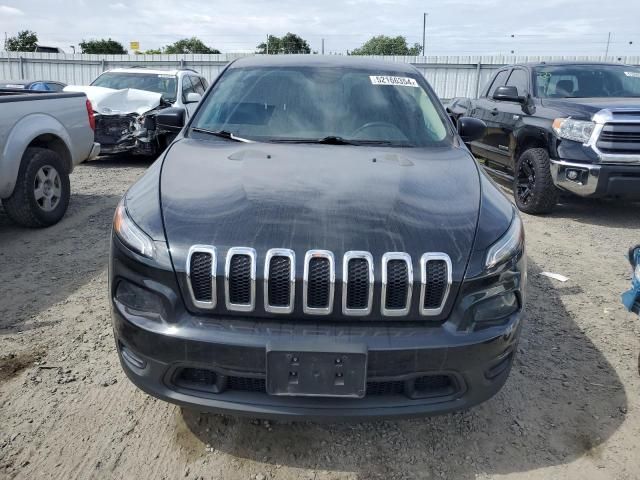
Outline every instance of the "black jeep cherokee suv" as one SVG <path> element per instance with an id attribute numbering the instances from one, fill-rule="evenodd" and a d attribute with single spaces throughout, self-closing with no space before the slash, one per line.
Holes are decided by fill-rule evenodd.
<path id="1" fill-rule="evenodd" d="M 485 159 L 492 173 L 512 181 L 515 200 L 521 211 L 533 214 L 547 213 L 553 209 L 561 192 L 587 197 L 617 197 L 640 200 L 640 68 L 620 64 L 545 62 L 508 66 L 498 69 L 478 98 L 474 100 L 464 98 L 454 99 L 447 108 L 453 118 L 468 116 L 483 120 L 487 126 L 486 135 L 470 144 L 473 153 Z"/>
<path id="2" fill-rule="evenodd" d="M 481 135 L 485 126 L 476 119 L 460 119 L 457 133 L 424 77 L 412 66 L 351 58 L 306 56 L 256 56 L 231 63 L 209 89 L 197 111 L 165 153 L 126 194 L 117 209 L 113 225 L 109 290 L 117 348 L 125 372 L 136 385 L 153 396 L 198 409 L 266 417 L 362 417 L 433 414 L 468 407 L 490 398 L 504 384 L 513 361 L 520 332 L 526 278 L 523 227 L 516 210 L 479 167 L 463 142 Z M 157 122 L 165 127 L 182 125 L 183 112 L 173 109 L 158 114 Z"/>

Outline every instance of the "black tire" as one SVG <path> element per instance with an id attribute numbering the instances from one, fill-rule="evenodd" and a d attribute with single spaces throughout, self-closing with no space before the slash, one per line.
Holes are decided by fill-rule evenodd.
<path id="1" fill-rule="evenodd" d="M 516 204 L 520 211 L 530 214 L 543 214 L 550 213 L 558 201 L 559 191 L 554 184 L 551 174 L 549 157 L 547 151 L 541 148 L 534 148 L 524 151 L 517 161 L 514 178 L 513 192 Z"/>
<path id="2" fill-rule="evenodd" d="M 60 156 L 56 152 L 44 148 L 30 147 L 24 153 L 14 190 L 11 196 L 3 201 L 4 208 L 8 216 L 15 222 L 20 225 L 33 228 L 50 226 L 58 222 L 64 215 L 68 206 L 70 195 L 70 186 L 69 175 Z M 45 196 L 37 187 L 46 188 L 47 180 L 50 184 Z M 40 174 L 45 174 L 47 179 L 43 181 Z M 38 200 L 36 195 L 43 195 Z"/>

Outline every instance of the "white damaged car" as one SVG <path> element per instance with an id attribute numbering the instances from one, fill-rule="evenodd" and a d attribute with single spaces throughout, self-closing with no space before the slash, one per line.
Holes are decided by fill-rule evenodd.
<path id="1" fill-rule="evenodd" d="M 96 120 L 95 141 L 101 143 L 101 154 L 113 154 L 125 152 L 147 155 L 155 155 L 164 149 L 168 140 L 167 135 L 173 136 L 174 132 L 165 132 L 157 128 L 154 115 L 160 110 L 169 107 L 183 107 L 188 118 L 208 87 L 207 79 L 191 69 L 167 70 L 154 70 L 141 67 L 112 69 L 101 74 L 88 86 L 66 86 L 64 91 L 85 92 L 92 105 Z"/>

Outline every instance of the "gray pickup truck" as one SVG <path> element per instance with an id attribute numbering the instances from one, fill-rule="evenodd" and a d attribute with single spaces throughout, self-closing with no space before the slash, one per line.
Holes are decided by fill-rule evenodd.
<path id="1" fill-rule="evenodd" d="M 95 122 L 91 105 L 83 93 L 35 93 L 29 94 L 8 90 L 0 90 L 0 200 L 8 216 L 18 224 L 29 227 L 45 227 L 57 223 L 65 214 L 70 199 L 70 183 L 69 176 L 75 165 L 99 155 L 100 145 L 94 142 Z"/>

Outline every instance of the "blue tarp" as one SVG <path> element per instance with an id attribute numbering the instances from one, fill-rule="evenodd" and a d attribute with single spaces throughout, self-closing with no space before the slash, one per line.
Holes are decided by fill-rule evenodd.
<path id="1" fill-rule="evenodd" d="M 627 309 L 640 315 L 640 276 L 636 272 L 640 263 L 640 245 L 633 249 L 630 255 L 630 259 L 634 268 L 633 272 L 634 272 L 632 279 L 632 288 L 622 294 L 622 302 Z"/>

